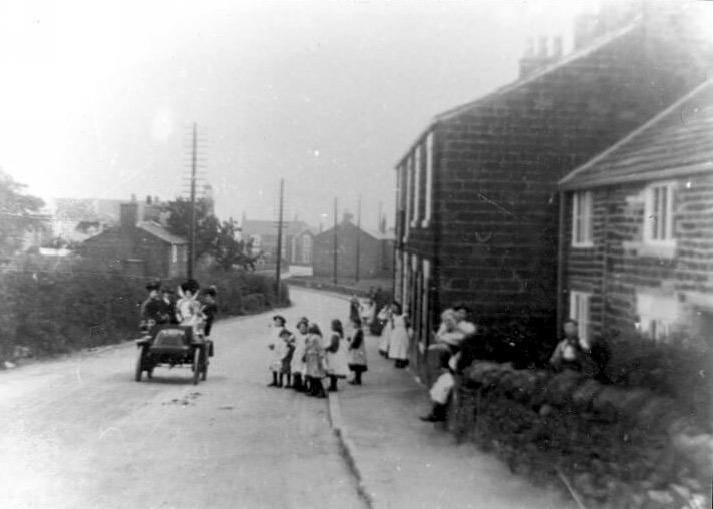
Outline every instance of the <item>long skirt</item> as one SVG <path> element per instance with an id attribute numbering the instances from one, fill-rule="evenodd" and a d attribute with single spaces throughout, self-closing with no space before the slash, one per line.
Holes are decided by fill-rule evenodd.
<path id="1" fill-rule="evenodd" d="M 401 360 L 405 360 L 408 358 L 409 338 L 408 333 L 405 327 L 395 327 L 391 333 L 388 354 L 390 359 Z"/>
<path id="2" fill-rule="evenodd" d="M 389 352 L 391 337 L 392 329 L 388 321 L 384 326 L 381 332 L 378 349 L 381 353 L 386 354 Z"/>

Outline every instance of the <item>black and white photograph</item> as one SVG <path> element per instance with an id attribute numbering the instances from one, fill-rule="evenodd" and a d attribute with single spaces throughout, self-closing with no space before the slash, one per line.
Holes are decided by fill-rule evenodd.
<path id="1" fill-rule="evenodd" d="M 713 503 L 713 0 L 0 0 L 0 509 L 709 509 Z"/>

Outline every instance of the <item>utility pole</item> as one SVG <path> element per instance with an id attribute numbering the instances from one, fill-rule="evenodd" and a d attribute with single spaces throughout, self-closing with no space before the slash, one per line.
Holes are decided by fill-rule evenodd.
<path id="1" fill-rule="evenodd" d="M 187 273 L 188 279 L 193 279 L 194 271 L 194 263 L 196 244 L 196 209 L 195 205 L 196 199 L 196 182 L 197 160 L 197 125 L 194 121 L 192 133 L 192 148 L 191 167 L 190 190 L 191 216 L 189 230 L 189 238 L 187 268 Z"/>
<path id="2" fill-rule="evenodd" d="M 361 194 L 358 198 L 357 215 L 356 243 L 355 275 L 355 282 L 358 283 L 360 278 L 360 247 L 361 225 Z"/>
<path id="3" fill-rule="evenodd" d="M 338 210 L 337 208 L 338 204 L 336 196 L 334 199 L 334 232 L 333 243 L 334 241 L 333 250 L 333 281 L 336 286 L 338 283 L 338 234 L 337 230 L 338 226 L 338 220 L 337 216 Z"/>
<path id="4" fill-rule="evenodd" d="M 278 223 L 277 247 L 276 270 L 276 296 L 279 303 L 280 293 L 281 269 L 282 246 L 283 224 L 283 215 L 284 193 L 284 179 L 280 179 L 280 186 L 279 208 Z"/>

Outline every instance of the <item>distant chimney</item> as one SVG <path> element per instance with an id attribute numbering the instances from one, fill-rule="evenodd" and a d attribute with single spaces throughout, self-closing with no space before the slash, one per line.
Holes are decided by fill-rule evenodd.
<path id="1" fill-rule="evenodd" d="M 535 51 L 534 39 L 531 37 L 527 39 L 525 50 L 523 56 L 520 60 L 520 79 L 524 78 L 559 60 L 562 57 L 563 51 L 562 37 L 556 37 L 550 42 L 547 36 L 538 37 L 537 51 Z"/>
<path id="2" fill-rule="evenodd" d="M 538 40 L 538 46 L 537 57 L 542 58 L 544 58 L 543 59 L 548 57 L 548 40 L 546 36 L 540 36 Z"/>
<path id="3" fill-rule="evenodd" d="M 152 197 L 149 195 L 147 195 L 146 198 L 146 204 L 150 205 L 152 202 Z"/>
<path id="4" fill-rule="evenodd" d="M 352 223 L 353 221 L 353 214 L 348 211 L 345 211 L 343 214 L 343 223 Z"/>

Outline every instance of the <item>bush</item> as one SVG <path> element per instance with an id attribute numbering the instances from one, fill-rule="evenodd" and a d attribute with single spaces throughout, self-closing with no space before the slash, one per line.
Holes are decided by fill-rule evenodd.
<path id="1" fill-rule="evenodd" d="M 140 303 L 146 298 L 145 279 L 132 277 L 118 272 L 98 272 L 89 270 L 80 260 L 66 266 L 61 271 L 47 270 L 42 261 L 24 260 L 17 270 L 0 274 L 0 289 L 5 300 L 3 311 L 0 315 L 0 359 L 11 358 L 15 345 L 25 346 L 36 356 L 60 354 L 78 349 L 116 343 L 136 336 Z M 207 269 L 196 276 L 203 286 L 215 285 L 218 293 L 219 317 L 263 311 L 278 303 L 289 303 L 288 289 L 282 285 L 280 299 L 276 299 L 273 281 L 263 276 L 219 269 Z M 175 288 L 183 281 L 171 280 L 162 282 L 164 286 Z"/>
<path id="2" fill-rule="evenodd" d="M 685 338 L 676 337 L 667 343 L 658 343 L 636 336 L 608 339 L 611 351 L 610 360 L 605 369 L 605 374 L 608 381 L 616 385 L 626 387 L 643 387 L 673 398 L 684 408 L 705 424 L 706 428 L 710 428 L 713 417 L 712 405 L 713 399 L 713 387 L 711 373 L 713 366 L 713 348 L 700 341 L 690 341 Z"/>

